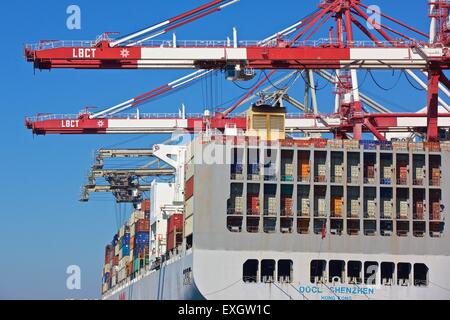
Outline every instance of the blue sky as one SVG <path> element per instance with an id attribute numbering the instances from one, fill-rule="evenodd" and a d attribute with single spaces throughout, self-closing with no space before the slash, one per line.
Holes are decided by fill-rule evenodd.
<path id="1" fill-rule="evenodd" d="M 2 256 L 0 266 L 0 299 L 43 299 L 98 298 L 100 294 L 100 281 L 104 243 L 110 241 L 116 229 L 115 205 L 112 199 L 83 204 L 78 201 L 85 175 L 93 161 L 93 153 L 96 149 L 113 145 L 144 147 L 162 141 L 163 137 L 140 137 L 132 143 L 122 143 L 134 137 L 124 136 L 60 136 L 34 137 L 24 127 L 24 116 L 40 113 L 76 113 L 85 106 L 110 106 L 175 79 L 187 71 L 92 71 L 58 70 L 33 73 L 33 68 L 23 60 L 23 44 L 44 39 L 93 39 L 103 31 L 119 31 L 126 34 L 178 14 L 206 1 L 183 1 L 177 0 L 155 1 L 59 1 L 42 0 L 38 1 L 10 1 L 3 3 L 0 14 L 2 43 L 0 80 L 2 112 L 0 141 L 1 145 L 2 181 L 0 196 L 0 247 Z M 231 34 L 232 26 L 238 27 L 240 39 L 256 40 L 264 38 L 287 26 L 315 9 L 318 0 L 299 1 L 295 0 L 262 1 L 242 0 L 226 10 L 177 31 L 178 39 L 224 39 Z M 410 87 L 404 78 L 390 94 L 376 88 L 369 76 L 362 90 L 397 111 L 413 111 L 425 105 L 425 96 Z M 367 4 L 377 3 L 387 13 L 426 31 L 429 23 L 426 14 L 426 1 L 404 1 L 363 1 Z M 189 112 L 202 111 L 204 107 L 201 86 L 197 86 L 150 104 L 143 111 L 176 112 L 181 103 L 186 103 Z M 66 8 L 72 4 L 80 5 L 82 12 L 82 30 L 73 31 L 66 29 Z M 78 291 L 66 290 L 66 268 L 70 265 L 79 265 L 82 270 L 82 289 Z M 224 100 L 240 95 L 244 92 L 232 84 L 224 82 Z M 329 88 L 320 93 L 321 110 L 328 110 L 332 102 Z M 389 87 L 396 82 L 397 76 L 375 74 L 385 87 Z M 291 93 L 301 99 L 303 89 L 299 87 Z"/>

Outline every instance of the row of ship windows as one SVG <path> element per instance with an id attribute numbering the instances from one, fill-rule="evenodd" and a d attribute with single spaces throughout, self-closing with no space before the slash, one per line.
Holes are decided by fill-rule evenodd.
<path id="1" fill-rule="evenodd" d="M 381 262 L 381 263 L 370 261 L 363 262 L 357 261 L 329 260 L 312 260 L 310 264 L 310 282 L 313 284 L 324 284 L 324 283 L 357 285 L 362 284 L 368 285 L 401 286 L 408 286 L 425 287 L 429 285 L 429 269 L 425 264 L 419 263 L 405 263 Z M 243 266 L 243 281 L 246 283 L 270 283 L 274 282 L 285 283 L 293 283 L 293 260 L 262 260 L 250 259 L 245 262 Z"/>
<path id="2" fill-rule="evenodd" d="M 408 236 L 412 233 L 416 237 L 425 237 L 427 224 L 425 221 L 413 221 L 411 230 L 411 223 L 407 221 L 380 220 L 378 224 L 377 220 L 363 220 L 362 232 L 364 236 L 376 236 L 378 232 L 382 236 L 391 236 L 394 232 L 395 225 L 395 234 L 400 237 L 404 237 Z M 330 219 L 330 220 L 319 218 L 313 219 L 313 233 L 316 234 L 328 233 L 332 235 L 343 235 L 346 229 L 348 235 L 355 236 L 361 234 L 361 223 L 359 219 L 348 219 L 344 229 L 344 219 Z M 287 234 L 294 233 L 294 218 L 280 218 L 264 217 L 262 220 L 262 229 L 264 233 L 277 233 L 278 229 L 280 233 Z M 227 217 L 227 228 L 230 232 L 241 233 L 243 230 L 244 217 L 235 216 Z M 444 231 L 445 226 L 445 222 L 428 222 L 428 228 L 429 236 L 435 238 L 441 237 Z M 246 231 L 249 233 L 258 233 L 262 230 L 260 224 L 261 217 L 246 217 Z M 300 218 L 297 221 L 297 234 L 310 234 L 310 219 Z M 279 228 L 276 227 L 279 223 Z"/>

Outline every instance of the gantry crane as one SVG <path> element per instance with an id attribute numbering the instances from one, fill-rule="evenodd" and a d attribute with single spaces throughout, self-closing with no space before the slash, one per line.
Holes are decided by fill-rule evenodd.
<path id="1" fill-rule="evenodd" d="M 175 38 L 170 41 L 153 40 L 157 36 L 234 4 L 237 0 L 221 1 L 217 0 L 178 16 L 118 39 L 110 39 L 107 33 L 93 41 L 44 41 L 34 45 L 27 45 L 25 49 L 26 58 L 38 69 L 69 68 L 82 69 L 169 69 L 224 70 L 230 79 L 245 80 L 253 77 L 253 70 L 273 70 L 266 79 L 259 82 L 242 100 L 248 99 L 277 69 L 309 70 L 336 69 L 336 90 L 339 107 L 335 116 L 328 119 L 317 113 L 312 120 L 317 127 L 317 117 L 327 130 L 331 127 L 338 137 L 346 138 L 347 133 L 352 133 L 355 139 L 361 139 L 363 131 L 371 132 L 380 140 L 384 139 L 383 132 L 401 130 L 425 130 L 428 141 L 438 141 L 439 127 L 447 127 L 448 115 L 439 113 L 439 84 L 450 91 L 450 82 L 444 73 L 450 66 L 450 43 L 447 24 L 450 6 L 446 0 L 430 1 L 431 34 L 429 35 L 366 5 L 360 0 L 324 0 L 320 2 L 317 10 L 279 33 L 262 41 L 238 41 L 236 31 L 232 40 L 220 41 L 180 41 Z M 427 113 L 369 114 L 363 111 L 356 69 L 401 70 L 419 70 L 427 72 Z M 29 124 L 38 133 L 37 127 L 44 127 L 46 132 L 52 131 L 52 120 L 57 133 L 68 133 L 69 130 L 58 130 L 57 126 L 67 124 L 76 133 L 133 133 L 132 127 L 138 127 L 140 132 L 164 132 L 158 125 L 163 119 L 136 119 L 136 123 L 129 122 L 122 127 L 125 119 L 96 119 L 89 116 L 64 123 L 57 119 L 40 118 L 32 119 Z M 243 101 L 239 101 L 236 105 L 208 121 L 217 121 L 216 128 L 226 127 L 229 122 L 238 127 L 244 127 L 245 119 L 228 117 Z M 206 122 L 202 117 L 186 119 L 172 118 L 163 128 L 171 126 L 192 130 L 195 126 Z M 335 20 L 326 39 L 310 40 L 329 20 Z M 304 124 L 312 121 L 309 117 L 289 118 L 293 124 L 291 129 L 312 127 Z M 378 14 L 394 24 L 396 28 L 376 22 L 368 16 L 368 12 Z M 359 41 L 354 38 L 355 29 L 367 36 L 368 40 Z M 365 26 L 370 25 L 375 32 Z"/>

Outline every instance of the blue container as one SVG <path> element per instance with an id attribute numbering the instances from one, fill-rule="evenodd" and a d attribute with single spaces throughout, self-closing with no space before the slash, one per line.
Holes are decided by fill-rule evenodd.
<path id="1" fill-rule="evenodd" d="M 380 149 L 383 150 L 392 150 L 392 142 L 388 141 L 381 141 L 379 142 L 380 144 Z"/>
<path id="2" fill-rule="evenodd" d="M 136 233 L 135 236 L 135 244 L 148 244 L 149 242 L 149 233 L 145 232 L 146 233 Z"/>
<path id="3" fill-rule="evenodd" d="M 371 140 L 361 140 L 360 143 L 366 151 L 367 150 L 376 150 L 378 143 L 377 141 Z"/>
<path id="4" fill-rule="evenodd" d="M 129 256 L 130 254 L 130 249 L 129 245 L 125 245 L 127 246 L 123 246 L 122 249 L 122 256 Z"/>

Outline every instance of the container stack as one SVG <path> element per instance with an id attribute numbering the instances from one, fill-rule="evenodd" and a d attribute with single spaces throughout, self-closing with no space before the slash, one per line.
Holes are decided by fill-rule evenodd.
<path id="1" fill-rule="evenodd" d="M 394 141 L 396 142 L 392 142 L 392 146 L 393 150 L 402 151 L 408 151 L 408 142 L 406 141 Z"/>
<path id="2" fill-rule="evenodd" d="M 235 214 L 243 214 L 244 210 L 243 204 L 244 206 L 244 201 L 243 197 L 239 196 L 236 196 L 235 199 Z"/>
<path id="3" fill-rule="evenodd" d="M 419 220 L 423 220 L 424 218 L 424 202 L 422 201 L 417 201 L 415 205 L 415 219 Z"/>
<path id="4" fill-rule="evenodd" d="M 351 183 L 357 183 L 359 181 L 360 175 L 360 169 L 359 165 L 351 165 L 350 168 L 350 179 Z"/>
<path id="5" fill-rule="evenodd" d="M 301 207 L 301 213 L 300 211 L 301 216 L 309 216 L 310 214 L 310 202 L 309 198 L 302 198 L 300 199 Z"/>
<path id="6" fill-rule="evenodd" d="M 399 169 L 399 184 L 404 185 L 408 184 L 407 183 L 409 171 L 408 169 L 408 165 L 405 163 L 400 163 L 399 166 L 398 171 Z"/>
<path id="7" fill-rule="evenodd" d="M 250 215 L 259 215 L 260 213 L 260 206 L 259 195 L 257 194 L 249 194 L 247 198 L 247 206 Z"/>
<path id="8" fill-rule="evenodd" d="M 337 183 L 342 183 L 343 181 L 343 177 L 344 173 L 343 166 L 340 164 L 338 164 L 334 166 L 334 175 L 335 179 L 334 182 Z"/>
<path id="9" fill-rule="evenodd" d="M 326 174 L 327 168 L 326 164 L 318 164 L 318 182 L 326 182 Z"/>
<path id="10" fill-rule="evenodd" d="M 254 180 L 256 181 L 260 179 L 259 174 L 260 170 L 259 169 L 259 164 L 250 164 L 248 169 L 249 169 L 248 175 L 250 180 Z"/>
<path id="11" fill-rule="evenodd" d="M 400 209 L 399 216 L 400 219 L 408 219 L 409 215 L 408 213 L 409 209 L 409 205 L 408 201 L 400 201 L 399 205 Z"/>
<path id="12" fill-rule="evenodd" d="M 331 210 L 332 214 L 333 212 L 333 217 L 340 218 L 342 218 L 343 212 L 342 208 L 343 206 L 343 198 L 338 196 L 333 196 L 331 202 L 332 207 Z"/>
<path id="13" fill-rule="evenodd" d="M 309 181 L 310 173 L 310 164 L 309 155 L 306 153 L 299 153 L 298 166 L 299 170 L 298 171 L 299 177 L 299 181 Z"/>
<path id="14" fill-rule="evenodd" d="M 423 185 L 424 180 L 425 176 L 425 171 L 424 167 L 417 167 L 415 170 L 415 185 Z"/>
<path id="15" fill-rule="evenodd" d="M 328 146 L 332 149 L 342 149 L 343 145 L 343 140 L 339 139 L 330 139 L 332 140 L 328 140 Z"/>
<path id="16" fill-rule="evenodd" d="M 277 215 L 277 204 L 276 197 L 273 195 L 267 195 L 268 215 Z"/>
<path id="17" fill-rule="evenodd" d="M 285 196 L 281 198 L 282 214 L 285 216 L 293 216 L 293 201 L 292 197 Z"/>
<path id="18" fill-rule="evenodd" d="M 183 214 L 172 214 L 168 220 L 167 229 L 167 251 L 170 252 L 182 245 L 183 239 L 183 229 L 184 223 Z"/>
<path id="19" fill-rule="evenodd" d="M 432 171 L 431 185 L 434 186 L 440 186 L 441 175 L 441 171 L 440 168 L 433 168 Z"/>
<path id="20" fill-rule="evenodd" d="M 360 143 L 363 146 L 364 150 L 376 150 L 378 144 L 377 141 L 373 140 L 361 140 Z"/>
<path id="21" fill-rule="evenodd" d="M 375 166 L 373 162 L 369 162 L 371 163 L 368 163 L 366 169 L 366 173 L 367 183 L 371 184 L 375 183 Z"/>
<path id="22" fill-rule="evenodd" d="M 384 209 L 383 214 L 383 218 L 388 219 L 392 219 L 393 205 L 393 204 L 392 200 L 385 200 L 383 204 L 384 207 L 382 208 Z"/>
<path id="23" fill-rule="evenodd" d="M 317 201 L 318 206 L 317 210 L 319 218 L 320 217 L 325 217 L 327 216 L 326 211 L 326 202 L 325 198 L 318 198 Z"/>
<path id="24" fill-rule="evenodd" d="M 360 145 L 359 141 L 355 140 L 344 140 L 343 143 L 345 149 L 348 150 L 358 150 L 360 149 Z"/>
<path id="25" fill-rule="evenodd" d="M 431 210 L 432 210 L 431 215 L 431 219 L 434 221 L 440 221 L 441 219 L 441 209 L 440 202 L 436 201 L 432 203 Z"/>
<path id="26" fill-rule="evenodd" d="M 350 216 L 353 218 L 357 218 L 359 217 L 360 205 L 360 201 L 357 199 L 353 199 L 351 200 L 350 201 Z"/>
<path id="27" fill-rule="evenodd" d="M 375 219 L 376 217 L 376 204 L 375 200 L 368 200 L 367 203 L 367 218 L 371 219 Z"/>
<path id="28" fill-rule="evenodd" d="M 285 164 L 284 173 L 284 181 L 293 181 L 294 173 L 294 165 L 291 163 L 287 163 Z"/>
<path id="29" fill-rule="evenodd" d="M 383 175 L 381 179 L 381 184 L 388 185 L 392 184 L 393 168 L 392 166 L 385 166 L 383 169 Z"/>

